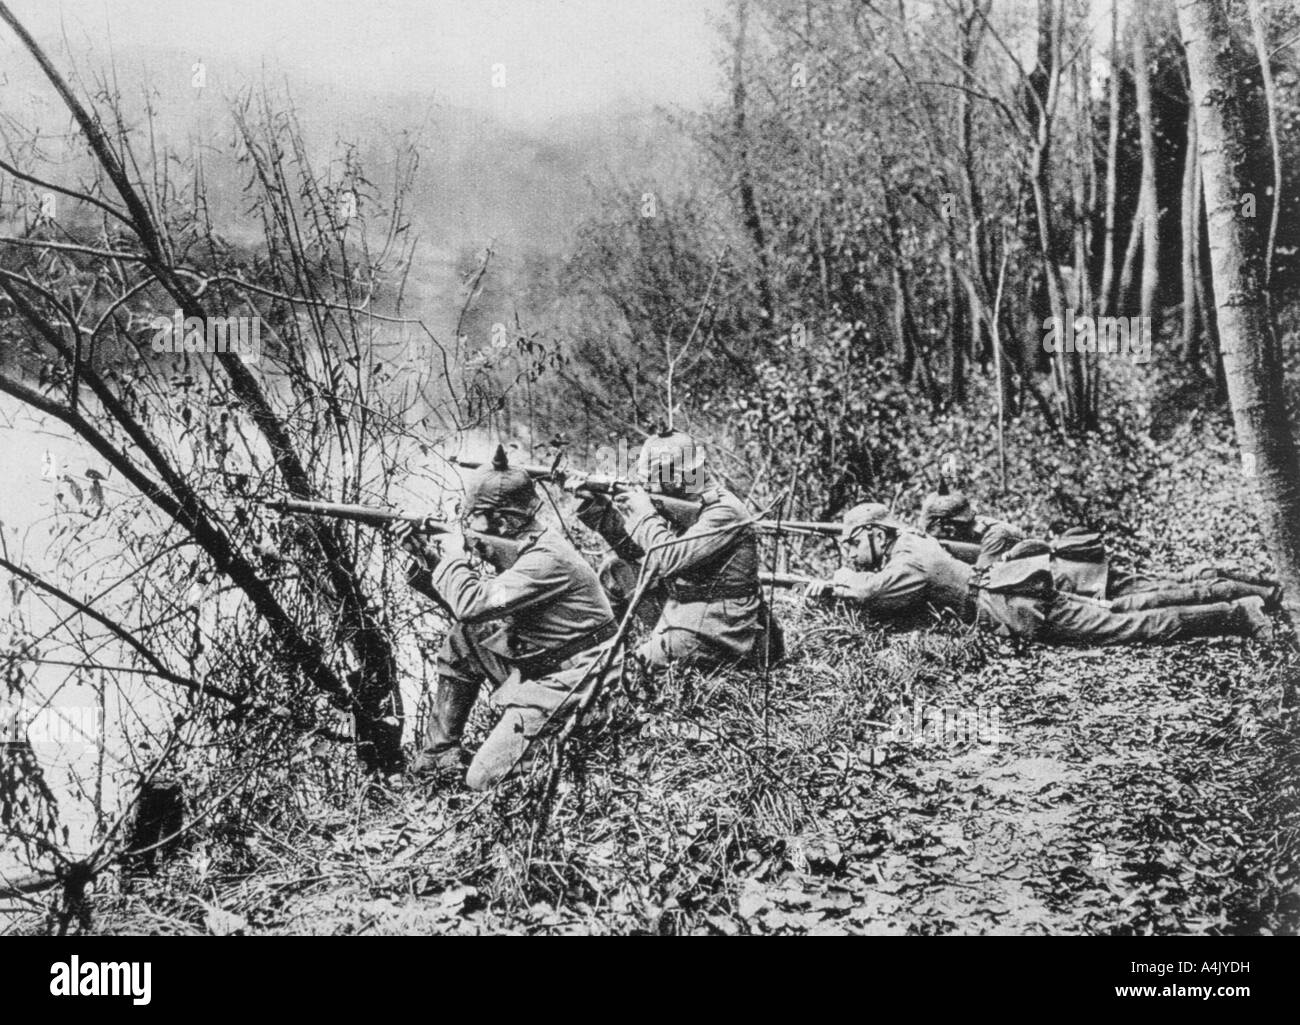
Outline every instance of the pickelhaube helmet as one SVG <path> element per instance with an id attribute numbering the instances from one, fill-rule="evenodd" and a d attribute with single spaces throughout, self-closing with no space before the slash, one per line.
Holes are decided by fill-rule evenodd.
<path id="1" fill-rule="evenodd" d="M 932 532 L 934 527 L 942 520 L 960 524 L 971 524 L 976 520 L 969 498 L 959 490 L 948 493 L 932 493 L 923 500 L 921 511 L 921 525 L 926 532 Z"/>
<path id="2" fill-rule="evenodd" d="M 665 428 L 647 439 L 640 451 L 637 469 L 639 482 L 652 490 L 675 489 L 689 495 L 698 495 L 704 491 L 707 483 L 707 466 L 704 447 L 685 433 Z"/>
<path id="3" fill-rule="evenodd" d="M 490 464 L 478 468 L 465 480 L 465 495 L 461 508 L 461 518 L 490 512 L 511 513 L 530 519 L 540 510 L 541 502 L 532 479 L 525 470 L 510 467 L 504 446 L 499 444 Z"/>
<path id="4" fill-rule="evenodd" d="M 880 503 L 870 502 L 856 505 L 843 516 L 841 523 L 841 536 L 846 539 L 864 527 L 875 526 L 896 531 L 909 529 L 907 524 L 893 516 L 888 507 Z"/>

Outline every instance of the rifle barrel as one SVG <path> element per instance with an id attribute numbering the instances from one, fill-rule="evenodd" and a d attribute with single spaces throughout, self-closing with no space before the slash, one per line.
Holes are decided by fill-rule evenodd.
<path id="1" fill-rule="evenodd" d="M 588 475 L 576 472 L 570 478 L 562 468 L 558 470 L 543 466 L 528 465 L 517 467 L 528 474 L 533 480 L 553 483 L 569 491 L 585 491 L 612 496 L 621 490 L 640 487 L 636 482 L 601 474 Z M 651 492 L 650 496 L 655 505 L 662 510 L 671 510 L 683 514 L 698 512 L 701 504 L 698 499 L 678 498 Z M 486 464 L 479 461 L 457 459 L 455 464 L 468 469 L 477 469 Z"/>
<path id="2" fill-rule="evenodd" d="M 468 538 L 481 541 L 501 548 L 516 549 L 520 543 L 511 539 L 469 530 L 461 531 L 457 525 L 381 507 L 362 505 L 311 501 L 294 499 L 279 499 L 261 503 L 266 507 L 279 512 L 342 519 L 377 527 L 400 521 L 411 523 L 416 532 L 435 535 L 461 532 Z"/>
<path id="3" fill-rule="evenodd" d="M 512 468 L 524 470 L 533 480 L 551 480 L 557 475 L 550 467 L 535 465 L 514 466 L 512 463 Z M 484 462 L 457 458 L 455 464 L 466 469 L 478 469 L 488 464 Z"/>
<path id="4" fill-rule="evenodd" d="M 839 537 L 843 531 L 839 523 L 820 521 L 771 520 L 761 520 L 754 525 L 760 532 L 775 533 L 808 534 L 827 537 Z M 940 545 L 951 555 L 961 561 L 972 565 L 976 562 L 980 552 L 980 544 L 951 540 L 939 539 Z"/>
<path id="5" fill-rule="evenodd" d="M 812 534 L 830 537 L 838 537 L 842 533 L 841 526 L 837 523 L 832 522 L 781 520 L 759 520 L 755 525 L 760 532 L 769 533 L 787 533 Z"/>
<path id="6" fill-rule="evenodd" d="M 759 584 L 787 588 L 801 587 L 818 582 L 817 578 L 799 574 L 777 572 L 759 571 Z"/>
<path id="7" fill-rule="evenodd" d="M 331 517 L 376 525 L 401 520 L 423 524 L 425 518 L 403 514 L 392 509 L 358 504 L 346 504 L 293 499 L 279 499 L 263 502 L 264 506 L 278 512 Z"/>

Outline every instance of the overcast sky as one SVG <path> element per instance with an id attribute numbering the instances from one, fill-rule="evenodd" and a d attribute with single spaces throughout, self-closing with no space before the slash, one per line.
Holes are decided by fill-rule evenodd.
<path id="1" fill-rule="evenodd" d="M 242 70 L 267 63 L 302 79 L 321 79 L 370 91 L 431 93 L 447 103 L 483 108 L 531 120 L 630 102 L 698 106 L 719 88 L 710 15 L 722 9 L 722 0 L 10 0 L 10 7 L 46 47 L 57 51 L 64 31 L 78 64 L 89 55 L 108 56 L 110 40 L 117 52 L 136 46 L 175 48 L 205 62 L 210 85 L 221 86 L 222 60 L 238 59 Z M 13 34 L 0 28 L 0 56 L 12 60 Z M 493 65 L 505 65 L 505 89 L 492 88 Z"/>

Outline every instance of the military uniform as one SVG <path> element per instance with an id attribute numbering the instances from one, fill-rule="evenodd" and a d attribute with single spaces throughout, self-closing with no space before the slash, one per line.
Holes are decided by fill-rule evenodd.
<path id="1" fill-rule="evenodd" d="M 682 531 L 661 516 L 649 511 L 626 522 L 629 537 L 645 555 L 645 570 L 653 580 L 663 581 L 666 599 L 655 627 L 636 651 L 640 660 L 651 667 L 662 667 L 671 662 L 705 665 L 729 664 L 761 665 L 767 656 L 769 617 L 759 588 L 757 539 L 752 527 L 740 526 L 751 518 L 744 504 L 726 489 L 714 484 L 704 491 L 699 519 Z"/>
<path id="2" fill-rule="evenodd" d="M 638 464 L 638 474 L 644 484 L 699 500 L 699 513 L 688 523 L 657 512 L 651 496 L 625 494 L 617 500 L 628 509 L 622 515 L 597 495 L 587 499 L 578 514 L 582 522 L 598 531 L 612 548 L 614 557 L 602 567 L 601 578 L 617 604 L 628 599 L 642 569 L 649 581 L 643 604 L 659 608 L 649 635 L 635 652 L 639 663 L 654 671 L 675 662 L 706 667 L 725 665 L 759 666 L 782 657 L 783 639 L 759 589 L 757 538 L 744 503 L 727 489 L 708 480 L 702 450 L 689 436 L 676 432 L 664 432 L 647 440 Z"/>
<path id="3" fill-rule="evenodd" d="M 1056 589 L 1050 569 L 1021 559 L 974 569 L 949 555 L 936 539 L 903 529 L 898 530 L 877 573 L 842 568 L 834 575 L 835 595 L 857 602 L 869 613 L 888 617 L 928 607 L 950 610 L 964 621 L 996 634 L 1050 642 L 1101 645 L 1136 643 L 1161 643 L 1191 637 L 1229 634 L 1250 635 L 1267 631 L 1259 599 L 1191 606 L 1173 606 L 1118 612 L 1097 601 Z"/>
<path id="4" fill-rule="evenodd" d="M 1099 534 L 1075 529 L 1051 540 L 1026 539 L 1021 531 L 1005 523 L 995 523 L 984 534 L 976 566 L 1028 558 L 1038 560 L 1049 567 L 1057 589 L 1099 600 L 1109 600 L 1114 611 L 1130 611 L 1176 605 L 1191 605 L 1233 601 L 1255 595 L 1274 605 L 1280 600 L 1281 587 L 1271 582 L 1245 577 L 1231 568 L 1208 566 L 1158 576 L 1120 573 L 1111 567 Z"/>
<path id="5" fill-rule="evenodd" d="M 478 482 L 466 491 L 479 497 L 487 490 L 487 510 L 509 509 L 512 500 L 527 523 L 512 539 L 518 546 L 515 558 L 492 576 L 482 575 L 463 557 L 445 558 L 412 574 L 411 584 L 438 601 L 456 621 L 442 643 L 437 660 L 438 684 L 421 761 L 436 769 L 461 760 L 461 739 L 478 693 L 485 682 L 491 687 L 490 701 L 504 713 L 469 765 L 465 781 L 473 790 L 489 788 L 520 765 L 531 742 L 544 731 L 557 729 L 598 682 L 600 662 L 609 658 L 606 681 L 621 673 L 621 658 L 607 654 L 616 631 L 612 610 L 594 571 L 563 534 L 532 519 L 537 504 L 517 502 L 518 493 L 531 493 L 532 485 L 527 476 L 497 468 L 488 472 L 516 474 Z"/>

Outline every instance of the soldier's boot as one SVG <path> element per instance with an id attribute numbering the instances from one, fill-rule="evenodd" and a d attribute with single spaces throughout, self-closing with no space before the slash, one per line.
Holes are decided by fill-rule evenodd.
<path id="1" fill-rule="evenodd" d="M 441 676 L 438 682 L 434 698 L 434 705 L 425 738 L 425 746 L 411 766 L 411 773 L 419 778 L 436 779 L 453 773 L 458 777 L 471 760 L 462 745 L 462 738 L 480 687 L 479 683 L 466 681 L 455 677 Z"/>
<path id="2" fill-rule="evenodd" d="M 1236 635 L 1270 641 L 1273 635 L 1271 622 L 1264 610 L 1264 601 L 1255 595 L 1227 603 L 1179 607 L 1176 611 L 1178 619 L 1178 636 L 1183 637 Z"/>
<path id="3" fill-rule="evenodd" d="M 1245 635 L 1265 642 L 1273 640 L 1274 635 L 1272 623 L 1265 611 L 1265 600 L 1257 596 L 1253 596 L 1240 599 L 1232 603 L 1237 610 L 1245 625 Z"/>
<path id="4" fill-rule="evenodd" d="M 1202 578 L 1191 582 L 1171 583 L 1167 585 L 1120 596 L 1112 601 L 1112 610 L 1118 612 L 1137 611 L 1163 607 L 1226 603 L 1249 597 L 1258 597 L 1272 608 L 1280 597 L 1280 587 L 1276 585 L 1265 587 L 1227 578 Z"/>
<path id="5" fill-rule="evenodd" d="M 1210 586 L 1219 594 L 1224 596 L 1221 600 L 1237 600 L 1249 597 L 1259 597 L 1267 610 L 1281 607 L 1282 587 L 1277 583 L 1256 584 L 1232 578 L 1212 582 Z"/>
<path id="6" fill-rule="evenodd" d="M 1280 588 L 1280 584 L 1276 581 L 1261 574 L 1251 574 L 1234 567 L 1209 564 L 1198 564 L 1190 569 L 1188 575 L 1193 578 L 1213 578 L 1233 580 L 1267 589 Z"/>
<path id="7" fill-rule="evenodd" d="M 1259 597 L 1269 609 L 1281 606 L 1282 585 L 1266 578 L 1234 574 L 1230 572 L 1222 576 L 1204 579 L 1198 582 L 1197 586 L 1204 587 L 1211 596 L 1209 600 L 1222 601 L 1233 601 L 1250 597 Z"/>

